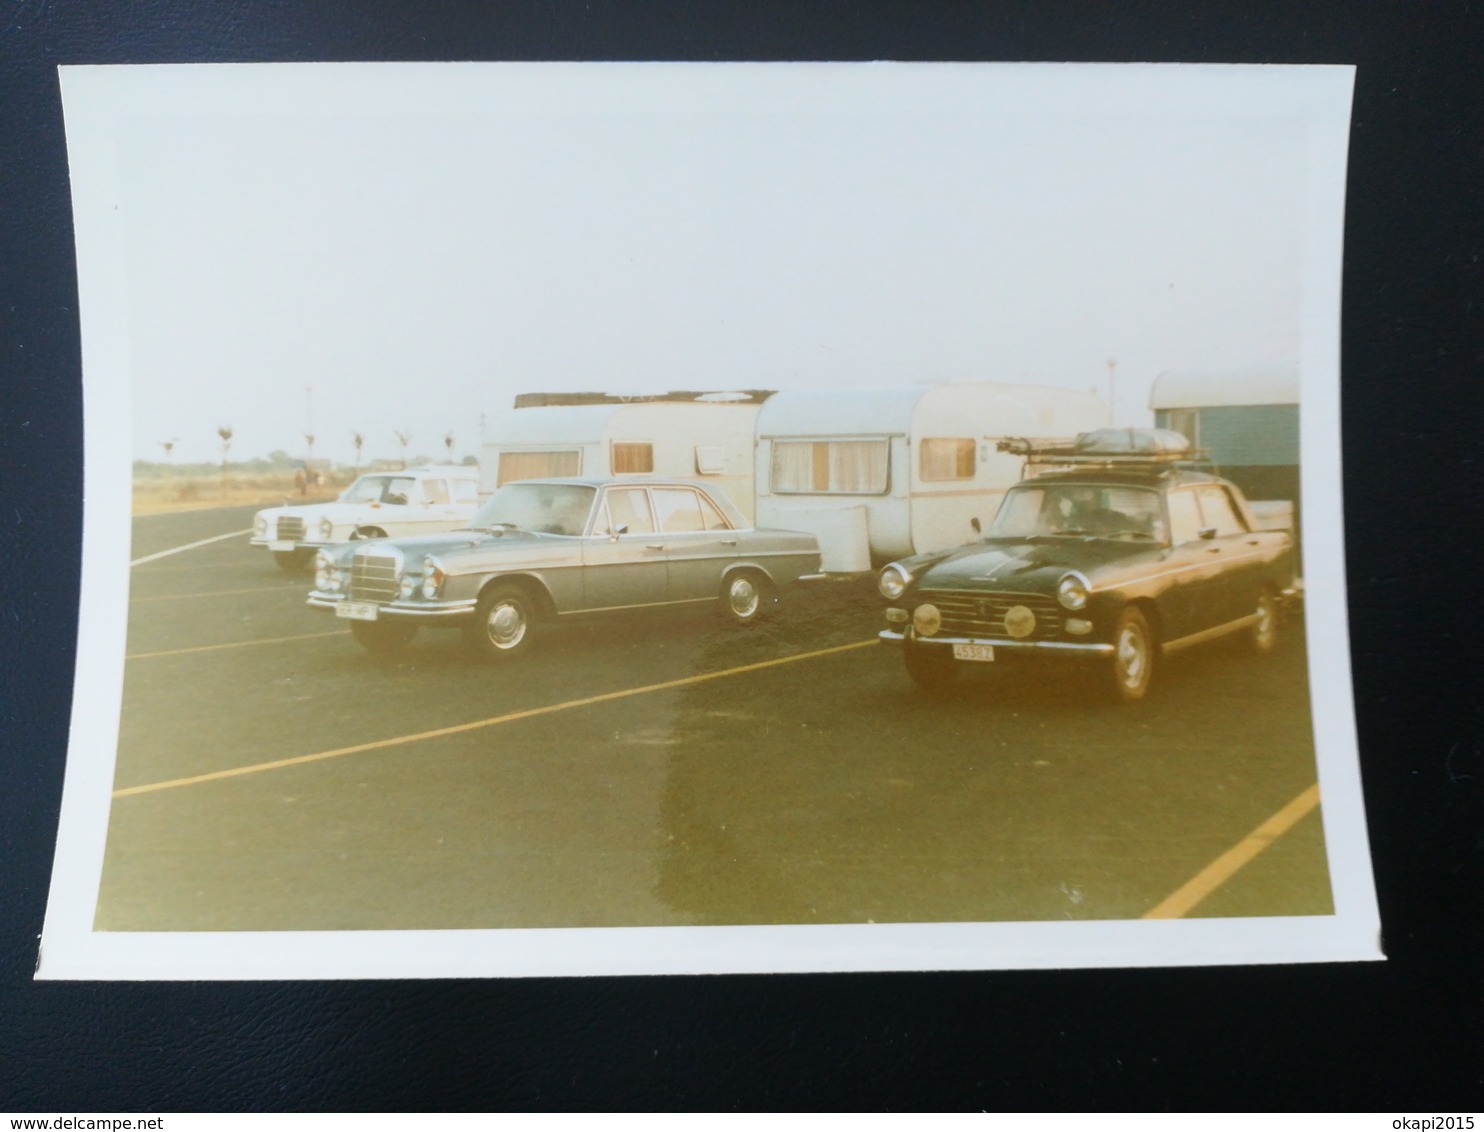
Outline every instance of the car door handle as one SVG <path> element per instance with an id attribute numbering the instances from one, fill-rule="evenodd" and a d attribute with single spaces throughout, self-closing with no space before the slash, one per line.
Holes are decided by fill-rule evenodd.
<path id="1" fill-rule="evenodd" d="M 663 551 L 666 547 L 662 544 L 658 545 L 650 544 L 646 544 L 645 549 L 655 551 Z"/>
<path id="2" fill-rule="evenodd" d="M 734 547 L 738 545 L 738 540 L 734 539 L 724 539 L 719 541 L 722 546 L 730 546 Z"/>
<path id="3" fill-rule="evenodd" d="M 1205 551 L 1209 554 L 1218 554 L 1221 552 L 1221 548 L 1217 547 L 1210 547 Z"/>

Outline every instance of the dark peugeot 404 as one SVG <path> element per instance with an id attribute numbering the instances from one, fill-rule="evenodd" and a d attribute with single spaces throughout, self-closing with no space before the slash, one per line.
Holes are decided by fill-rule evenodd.
<path id="1" fill-rule="evenodd" d="M 1260 530 L 1238 488 L 1197 465 L 1183 437 L 1163 430 L 1104 430 L 1083 436 L 1070 448 L 1026 451 L 1030 476 L 1009 491 L 983 540 L 951 551 L 909 558 L 885 566 L 878 587 L 890 603 L 883 640 L 902 646 L 907 672 L 922 687 L 943 687 L 966 665 L 1028 654 L 1096 662 L 1123 701 L 1143 699 L 1158 658 L 1215 638 L 1242 631 L 1260 653 L 1276 644 L 1280 603 L 1294 592 L 1292 539 L 1286 531 Z"/>
<path id="2" fill-rule="evenodd" d="M 529 645 L 534 624 L 559 616 L 715 601 L 728 619 L 743 625 L 763 617 L 784 589 L 805 578 L 819 576 L 820 550 L 814 535 L 750 528 L 724 499 L 688 482 L 551 479 L 509 483 L 497 489 L 461 530 L 419 537 L 362 541 L 320 551 L 309 604 L 348 619 L 357 642 L 374 651 L 404 646 L 422 625 L 460 627 L 475 650 L 489 656 L 511 656 Z"/>

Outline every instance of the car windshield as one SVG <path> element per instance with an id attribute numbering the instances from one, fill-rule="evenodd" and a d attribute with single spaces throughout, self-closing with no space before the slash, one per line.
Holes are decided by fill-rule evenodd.
<path id="1" fill-rule="evenodd" d="M 1164 542 L 1168 539 L 1158 492 L 1149 489 L 1111 485 L 1061 484 L 1040 486 L 1030 485 L 1013 488 L 1007 495 L 987 534 L 993 538 L 1074 537 Z"/>
<path id="2" fill-rule="evenodd" d="M 363 476 L 354 482 L 340 497 L 340 502 L 349 503 L 379 502 L 393 504 L 408 504 L 413 497 L 416 481 L 410 476 Z"/>
<path id="3" fill-rule="evenodd" d="M 575 536 L 584 534 L 596 491 L 590 486 L 533 482 L 516 482 L 499 487 L 479 509 L 468 525 L 478 530 L 510 528 L 531 532 Z"/>

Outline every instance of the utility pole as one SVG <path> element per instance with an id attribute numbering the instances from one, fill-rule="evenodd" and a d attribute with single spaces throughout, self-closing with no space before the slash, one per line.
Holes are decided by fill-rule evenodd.
<path id="1" fill-rule="evenodd" d="M 1106 362 L 1109 373 L 1109 403 L 1111 422 L 1114 426 L 1118 425 L 1116 405 L 1116 367 L 1118 363 L 1117 358 L 1109 357 Z"/>

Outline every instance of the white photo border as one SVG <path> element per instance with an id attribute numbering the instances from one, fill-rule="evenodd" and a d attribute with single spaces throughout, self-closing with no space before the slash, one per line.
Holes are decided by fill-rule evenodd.
<path id="1" fill-rule="evenodd" d="M 61 69 L 77 246 L 85 408 L 85 514 L 75 693 L 57 849 L 37 971 L 41 979 L 295 979 L 814 972 L 1209 965 L 1382 959 L 1363 807 L 1349 666 L 1341 497 L 1339 340 L 1345 175 L 1354 68 L 1343 66 L 1230 66 L 1137 64 L 269 64 L 248 66 L 68 67 Z M 160 108 L 205 115 L 227 109 L 291 107 L 311 88 L 340 108 L 454 111 L 494 68 L 507 76 L 533 68 L 570 70 L 572 98 L 582 99 L 633 68 L 732 68 L 740 74 L 772 66 L 818 66 L 840 79 L 842 100 L 876 87 L 856 81 L 873 68 L 963 67 L 1074 112 L 1090 98 L 1133 111 L 1181 99 L 1204 110 L 1279 108 L 1308 122 L 1301 346 L 1302 506 L 1313 725 L 1334 911 L 1332 916 L 1192 920 L 326 932 L 96 932 L 92 928 L 104 856 L 122 694 L 130 556 L 131 381 L 124 224 L 119 220 L 119 121 Z"/>

